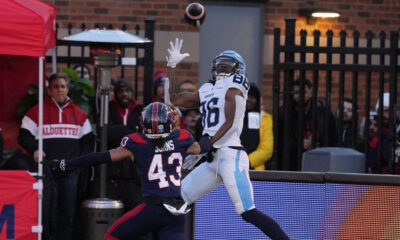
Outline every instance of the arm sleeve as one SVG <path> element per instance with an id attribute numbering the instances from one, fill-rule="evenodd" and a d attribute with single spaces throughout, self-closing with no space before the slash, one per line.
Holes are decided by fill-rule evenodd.
<path id="1" fill-rule="evenodd" d="M 260 140 L 256 150 L 249 154 L 249 158 L 251 166 L 255 168 L 255 170 L 264 170 L 265 168 L 264 164 L 272 157 L 273 151 L 273 146 L 274 142 L 272 125 L 273 125 L 272 121 L 272 117 L 271 115 L 264 112 L 263 111 L 260 127 Z"/>
<path id="2" fill-rule="evenodd" d="M 66 159 L 66 165 L 69 167 L 73 167 L 88 166 L 101 164 L 105 163 L 109 163 L 113 160 L 111 160 L 111 156 L 109 151 L 106 151 L 102 152 L 96 152 L 87 154 L 70 159 Z"/>
<path id="3" fill-rule="evenodd" d="M 94 134 L 91 132 L 83 136 L 82 137 L 80 140 L 80 145 L 81 147 L 80 152 L 81 156 L 82 154 L 86 154 L 94 151 Z"/>
<path id="4" fill-rule="evenodd" d="M 38 149 L 38 142 L 35 138 L 31 133 L 30 131 L 24 128 L 22 128 L 19 130 L 18 139 L 18 144 L 22 147 L 27 151 L 32 154 L 34 152 Z"/>
<path id="5" fill-rule="evenodd" d="M 134 130 L 130 129 L 122 124 L 114 124 L 112 125 L 108 125 L 107 128 L 107 142 L 108 148 L 114 148 L 119 146 L 122 138 L 127 135 L 131 134 L 131 133 L 135 132 Z"/>

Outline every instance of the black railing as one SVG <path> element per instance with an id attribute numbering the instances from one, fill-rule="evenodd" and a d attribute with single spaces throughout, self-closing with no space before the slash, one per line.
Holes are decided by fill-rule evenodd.
<path id="1" fill-rule="evenodd" d="M 359 92 L 365 92 L 364 110 L 365 114 L 365 126 L 363 135 L 364 143 L 363 149 L 366 153 L 369 147 L 368 138 L 369 115 L 371 108 L 371 75 L 377 73 L 379 92 L 378 98 L 380 103 L 378 114 L 379 129 L 383 128 L 383 96 L 385 85 L 385 75 L 389 75 L 389 86 L 385 86 L 390 92 L 389 128 L 390 158 L 388 162 L 388 172 L 393 174 L 397 137 L 396 133 L 397 87 L 398 73 L 400 69 L 398 64 L 399 50 L 398 44 L 399 36 L 398 32 L 390 32 L 390 46 L 386 46 L 386 34 L 382 31 L 379 36 L 380 47 L 372 47 L 373 34 L 370 30 L 365 34 L 366 46 L 359 46 L 360 35 L 359 31 L 354 31 L 352 46 L 346 45 L 347 31 L 340 31 L 340 46 L 333 46 L 333 32 L 329 29 L 326 34 L 326 46 L 320 46 L 320 30 L 313 31 L 314 46 L 306 46 L 307 31 L 300 30 L 300 45 L 295 45 L 295 19 L 286 19 L 285 45 L 281 45 L 281 30 L 277 28 L 274 32 L 274 50 L 273 101 L 274 135 L 275 144 L 274 149 L 273 166 L 281 170 L 300 170 L 303 147 L 303 137 L 298 137 L 296 146 L 292 146 L 291 132 L 294 125 L 298 136 L 304 136 L 304 114 L 298 114 L 298 122 L 293 122 L 293 111 L 304 112 L 306 107 L 304 101 L 306 76 L 311 76 L 312 88 L 312 98 L 311 103 L 312 119 L 311 124 L 312 148 L 329 146 L 329 136 L 331 116 L 332 92 L 338 93 L 338 119 L 335 124 L 337 124 L 337 137 L 343 133 L 343 104 L 345 96 L 345 90 L 346 72 L 350 72 L 352 76 L 351 82 L 352 86 L 351 97 L 353 101 L 352 138 L 352 147 L 356 148 L 357 139 L 359 135 L 357 127 L 359 125 L 358 106 L 360 97 Z M 317 110 L 319 88 L 325 83 L 325 90 L 324 105 L 329 111 L 325 111 L 324 118 L 325 124 L 322 132 L 317 132 L 317 123 L 319 116 Z M 294 110 L 293 93 L 293 83 L 296 75 L 300 82 L 299 101 L 296 106 L 298 110 Z M 338 137 L 334 146 L 343 147 L 342 139 Z M 379 64 L 373 64 L 372 60 L 374 56 L 379 57 Z M 297 149 L 296 159 L 290 156 L 293 149 Z M 359 56 L 365 56 L 365 63 L 360 64 Z M 322 53 L 327 59 L 322 63 L 319 58 Z M 338 84 L 333 88 L 332 79 L 338 79 Z M 312 61 L 306 61 L 306 54 L 312 55 Z M 378 132 L 379 142 L 382 143 L 382 132 Z M 363 80 L 366 89 L 358 88 Z M 333 57 L 338 57 L 337 63 L 332 62 Z M 346 57 L 352 59 L 352 63 L 346 62 Z M 378 154 L 378 161 L 380 164 L 382 156 Z M 295 61 L 297 53 L 299 61 Z M 283 53 L 284 59 L 280 58 Z M 280 76 L 283 71 L 283 78 Z M 283 84 L 283 91 L 280 89 Z M 361 78 L 359 73 L 363 73 Z"/>
<path id="2" fill-rule="evenodd" d="M 133 54 L 136 59 L 136 64 L 133 66 L 134 70 L 134 92 L 136 100 L 138 97 L 139 67 L 143 65 L 143 76 L 144 80 L 143 97 L 143 103 L 147 104 L 152 102 L 152 79 L 154 64 L 154 27 L 155 21 L 152 19 L 145 19 L 145 38 L 152 40 L 151 42 L 141 43 L 130 43 L 118 44 L 122 57 L 126 57 L 126 52 L 129 48 L 133 48 L 134 53 Z M 68 67 L 79 65 L 84 69 L 85 65 L 90 63 L 90 58 L 88 54 L 85 54 L 85 49 L 89 49 L 89 42 L 73 42 L 60 39 L 59 32 L 59 27 L 56 23 L 57 46 L 56 50 L 57 54 L 57 63 L 62 63 L 67 64 Z M 120 75 L 122 79 L 126 76 L 125 71 L 128 66 L 121 65 L 120 70 Z M 98 78 L 98 69 L 94 67 L 93 81 L 97 82 Z M 67 30 L 68 36 L 72 34 L 73 27 L 70 22 L 67 26 Z M 80 48 L 80 54 L 72 54 L 72 47 Z M 137 23 L 134 29 L 134 34 L 139 35 L 140 27 Z M 59 48 L 66 48 L 66 55 L 59 55 Z M 80 27 L 81 31 L 87 30 L 86 24 L 82 23 Z M 128 31 L 127 27 L 124 23 L 120 29 L 124 31 Z M 139 51 L 144 49 L 144 56 L 139 58 Z M 104 28 L 109 29 L 113 29 L 112 24 L 109 24 Z M 51 56 L 48 56 L 46 61 L 51 62 L 52 60 Z M 95 24 L 93 28 L 100 28 L 100 24 Z M 81 71 L 81 78 L 84 75 L 84 71 Z"/>

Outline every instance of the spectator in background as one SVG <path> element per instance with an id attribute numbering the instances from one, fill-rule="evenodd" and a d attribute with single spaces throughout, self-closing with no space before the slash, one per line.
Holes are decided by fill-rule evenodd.
<path id="1" fill-rule="evenodd" d="M 196 123 L 200 117 L 200 113 L 198 109 L 190 109 L 183 111 L 183 116 L 185 128 L 186 129 L 194 136 L 195 135 L 196 127 Z"/>
<path id="2" fill-rule="evenodd" d="M 165 82 L 167 79 L 167 74 L 165 71 L 161 70 L 157 70 L 154 74 L 153 79 L 153 102 L 160 102 L 164 103 L 166 101 L 164 100 L 165 94 Z M 168 104 L 171 109 L 173 112 L 175 117 L 175 121 L 172 128 L 176 129 L 181 128 L 179 129 L 184 129 L 184 120 L 182 114 L 182 112 L 176 107 Z"/>
<path id="3" fill-rule="evenodd" d="M 353 117 L 353 101 L 351 98 L 345 97 L 343 101 L 343 122 L 342 120 L 343 132 L 338 134 L 340 139 L 341 139 L 342 145 L 343 147 L 352 148 L 353 148 L 359 151 L 363 151 L 363 142 L 360 136 L 357 134 L 355 143 L 353 143 L 353 121 L 352 123 Z M 341 121 L 341 119 L 339 119 L 339 109 L 339 105 L 336 113 L 337 125 L 339 125 L 339 121 Z M 360 132 L 359 131 L 358 126 L 354 126 L 357 128 L 356 133 Z"/>
<path id="4" fill-rule="evenodd" d="M 133 88 L 130 82 L 125 79 L 116 80 L 114 87 L 114 94 L 115 98 L 109 103 L 109 116 L 107 145 L 109 149 L 115 148 L 120 145 L 120 140 L 125 136 L 137 132 L 141 128 L 140 119 L 143 106 L 136 101 L 133 96 Z M 122 201 L 125 207 L 126 212 L 132 209 L 141 202 L 141 187 L 140 180 L 136 168 L 130 159 L 124 159 L 120 161 L 107 164 L 107 196 L 111 198 L 118 199 Z"/>
<path id="5" fill-rule="evenodd" d="M 91 126 L 84 111 L 75 104 L 68 96 L 68 85 L 69 79 L 67 75 L 61 73 L 51 75 L 48 79 L 48 96 L 44 98 L 43 105 L 43 141 L 44 173 L 43 226 L 44 231 L 42 236 L 46 239 L 72 240 L 74 217 L 77 205 L 79 170 L 75 169 L 61 174 L 53 172 L 47 164 L 54 159 L 67 159 L 79 156 L 93 151 L 94 147 L 94 137 Z M 39 125 L 38 120 L 38 105 L 34 105 L 24 116 L 18 138 L 18 143 L 28 152 L 32 155 L 35 162 L 38 162 L 39 151 L 38 148 Z"/>
<path id="6" fill-rule="evenodd" d="M 96 117 L 96 113 L 99 112 L 99 102 L 96 102 L 96 96 L 100 96 L 100 91 L 96 88 L 94 79 L 92 79 L 91 74 L 91 70 L 87 64 L 77 64 L 72 67 L 78 74 L 78 78 L 84 78 L 89 79 L 92 85 L 95 89 L 96 93 L 94 97 L 87 96 L 89 100 L 88 101 L 90 106 L 92 110 L 88 115 L 88 119 L 95 121 Z M 78 199 L 83 199 L 87 198 L 91 196 L 94 190 L 93 191 L 94 178 L 92 177 L 94 173 L 94 168 L 83 168 L 81 170 L 78 185 L 79 192 L 78 193 Z M 77 224 L 79 225 L 79 221 Z M 79 216 L 79 211 L 78 214 Z"/>
<path id="7" fill-rule="evenodd" d="M 182 112 L 184 123 L 185 129 L 186 129 L 194 136 L 195 136 L 196 128 L 196 123 L 200 118 L 200 113 L 199 111 L 196 107 L 195 109 L 186 109 L 188 110 L 183 109 Z M 178 85 L 179 92 L 193 92 L 197 91 L 197 87 L 192 80 L 186 80 L 181 82 Z"/>
<path id="8" fill-rule="evenodd" d="M 382 133 L 384 138 L 389 136 L 390 134 L 389 122 L 390 98 L 390 93 L 386 91 L 383 95 L 383 100 L 382 121 Z M 400 121 L 397 116 L 397 109 L 395 109 L 395 121 L 396 135 L 397 139 L 395 139 L 396 143 L 396 146 L 394 150 L 395 154 L 395 173 L 399 174 L 400 172 L 400 165 L 399 161 L 400 153 L 400 141 L 399 143 L 400 135 Z M 375 107 L 376 113 L 379 114 L 379 110 L 380 104 L 378 98 L 378 100 Z M 391 144 L 392 140 L 389 137 L 388 144 L 392 145 Z M 378 125 L 379 127 L 379 122 Z"/>
<path id="9" fill-rule="evenodd" d="M 161 70 L 158 70 L 154 73 L 153 78 L 153 102 L 164 102 L 164 87 L 167 76 L 167 74 L 165 71 Z"/>
<path id="10" fill-rule="evenodd" d="M 273 138 L 272 119 L 271 115 L 260 109 L 261 94 L 257 86 L 251 82 L 246 103 L 246 110 L 244 120 L 243 129 L 240 138 L 244 148 L 249 155 L 250 167 L 256 170 L 266 170 L 265 166 L 268 160 L 272 157 L 274 140 Z"/>
<path id="11" fill-rule="evenodd" d="M 312 92 L 312 84 L 310 80 L 304 79 L 305 84 L 304 93 L 304 109 L 300 109 L 300 79 L 296 79 L 293 83 L 293 104 L 291 122 L 291 126 L 282 126 L 284 122 L 284 118 L 285 106 L 282 106 L 279 110 L 279 121 L 282 127 L 279 128 L 279 134 L 280 138 L 278 148 L 278 169 L 296 171 L 301 170 L 301 166 L 298 165 L 298 146 L 300 143 L 300 138 L 303 138 L 303 143 L 301 153 L 312 149 Z M 334 116 L 325 106 L 321 101 L 317 100 L 316 119 L 317 120 L 316 127 L 316 147 L 337 146 L 337 130 Z M 282 169 L 283 155 L 284 155 L 283 148 L 284 144 L 290 144 L 290 152 L 285 154 L 290 154 L 290 169 Z M 303 136 L 298 136 L 299 118 L 300 114 L 304 114 L 304 132 Z M 289 142 L 284 142 L 283 135 L 284 137 L 284 127 L 289 127 L 290 135 Z M 326 142 L 324 139 L 325 124 L 328 124 L 328 138 Z M 325 121 L 325 116 L 326 111 L 329 111 L 328 123 Z"/>
<path id="12" fill-rule="evenodd" d="M 368 166 L 368 173 L 387 173 L 387 167 L 388 159 L 390 156 L 389 147 L 388 134 L 382 133 L 382 141 L 383 142 L 379 143 L 379 137 L 378 135 L 379 131 L 378 116 L 376 112 L 370 112 L 369 137 L 368 142 L 369 140 L 369 147 L 366 154 L 366 158 Z M 379 150 L 379 144 L 381 148 L 381 153 Z M 381 161 L 379 162 L 379 156 L 380 154 Z"/>
<path id="13" fill-rule="evenodd" d="M 388 129 L 389 125 L 389 116 L 390 98 L 390 94 L 387 92 L 386 91 L 383 95 L 383 127 L 387 129 Z M 379 99 L 378 99 L 375 107 L 376 113 L 379 114 L 379 108 L 380 102 L 379 104 Z"/>
<path id="14" fill-rule="evenodd" d="M 194 82 L 190 80 L 187 80 L 180 82 L 178 86 L 179 91 L 184 92 L 182 91 L 189 92 L 193 92 L 197 91 L 197 87 L 195 83 L 194 85 Z"/>

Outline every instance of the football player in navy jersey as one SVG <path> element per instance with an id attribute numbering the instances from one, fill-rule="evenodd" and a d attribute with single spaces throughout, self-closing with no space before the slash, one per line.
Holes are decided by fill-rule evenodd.
<path id="1" fill-rule="evenodd" d="M 276 221 L 256 209 L 254 203 L 252 185 L 249 176 L 249 159 L 240 141 L 240 137 L 242 129 L 248 90 L 250 86 L 245 75 L 245 61 L 237 52 L 231 50 L 223 51 L 213 60 L 211 81 L 202 85 L 198 91 L 193 93 L 178 91 L 175 79 L 175 66 L 190 54 L 180 52 L 183 42 L 177 38 L 174 43 L 170 42 L 170 47 L 168 51 L 167 62 L 169 81 L 168 97 L 172 103 L 178 107 L 189 108 L 200 108 L 202 118 L 203 134 L 199 142 L 206 142 L 211 151 L 207 155 L 207 162 L 202 163 L 187 175 L 182 181 L 181 194 L 186 203 L 191 204 L 206 195 L 222 183 L 224 183 L 236 210 L 244 220 L 256 226 L 272 239 L 289 239 Z M 198 155 L 185 159 L 185 165 L 192 162 L 192 167 L 202 155 Z"/>
<path id="2" fill-rule="evenodd" d="M 128 157 L 133 161 L 137 168 L 142 184 L 143 203 L 125 214 L 114 223 L 107 232 L 104 238 L 106 240 L 117 240 L 132 239 L 150 232 L 158 233 L 159 239 L 175 240 L 184 239 L 184 214 L 190 210 L 181 197 L 181 167 L 184 159 L 188 153 L 195 154 L 206 151 L 209 147 L 203 142 L 194 142 L 193 138 L 189 132 L 183 129 L 173 130 L 174 115 L 171 109 L 164 103 L 156 102 L 147 106 L 142 113 L 143 133 L 134 133 L 123 138 L 120 147 L 103 152 L 87 154 L 79 157 L 65 160 L 56 160 L 51 164 L 54 170 L 63 171 L 73 167 L 106 163 L 123 159 Z"/>

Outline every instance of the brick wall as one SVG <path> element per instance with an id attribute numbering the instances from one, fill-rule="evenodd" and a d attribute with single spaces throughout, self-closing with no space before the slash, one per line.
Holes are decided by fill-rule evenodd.
<path id="1" fill-rule="evenodd" d="M 398 31 L 400 28 L 400 1 L 394 0 L 356 0 L 352 1 L 340 0 L 314 1 L 319 7 L 337 10 L 341 13 L 341 17 L 336 19 L 329 19 L 317 20 L 316 24 L 307 26 L 305 17 L 298 17 L 298 10 L 306 5 L 306 1 L 282 0 L 284 1 L 270 1 L 266 3 L 265 16 L 265 32 L 272 35 L 273 27 L 279 27 L 284 29 L 284 25 L 283 20 L 288 17 L 297 17 L 296 27 L 297 33 L 301 29 L 311 30 L 316 29 L 320 29 L 322 34 L 326 33 L 326 29 L 332 29 L 337 37 L 340 30 L 345 30 L 351 32 L 358 29 L 363 37 L 368 30 L 381 31 Z"/>
<path id="2" fill-rule="evenodd" d="M 141 0 L 60 0 L 45 0 L 56 7 L 58 12 L 57 17 L 62 26 L 66 26 L 69 21 L 75 26 L 79 26 L 82 22 L 89 23 L 88 27 L 94 26 L 94 24 L 107 24 L 111 22 L 117 27 L 127 23 L 132 28 L 138 23 L 142 26 L 144 19 L 151 17 L 157 21 L 156 30 L 165 31 L 197 31 L 199 30 L 186 24 L 182 18 L 184 10 L 188 3 L 193 1 L 159 0 L 157 1 Z M 341 0 L 314 1 L 322 8 L 328 8 L 337 10 L 341 12 L 342 16 L 338 19 L 330 20 L 326 19 L 318 21 L 315 25 L 306 25 L 304 17 L 298 17 L 298 9 L 306 6 L 306 1 L 290 0 L 276 0 L 274 1 L 253 1 L 263 3 L 265 16 L 264 27 L 266 34 L 272 34 L 273 29 L 276 27 L 284 28 L 284 19 L 288 17 L 297 17 L 297 23 L 296 27 L 299 31 L 301 28 L 310 29 L 318 28 L 322 30 L 331 29 L 335 31 L 344 30 L 352 31 L 356 29 L 361 30 L 361 35 L 369 30 L 391 31 L 400 29 L 400 1 L 394 0 L 355 0 L 351 1 Z"/>
<path id="3" fill-rule="evenodd" d="M 197 29 L 186 24 L 182 18 L 185 9 L 189 1 L 183 1 L 161 0 L 157 1 L 131 0 L 99 0 L 95 1 L 89 0 L 45 0 L 57 8 L 57 17 L 59 25 L 66 27 L 70 21 L 74 27 L 79 27 L 82 22 L 86 22 L 88 29 L 97 24 L 101 26 L 106 26 L 111 22 L 115 28 L 120 28 L 123 24 L 127 24 L 128 29 L 133 29 L 137 23 L 143 28 L 145 18 L 153 18 L 157 21 L 156 30 L 165 31 L 197 31 Z"/>
<path id="4" fill-rule="evenodd" d="M 341 12 L 341 17 L 337 19 L 320 19 L 313 25 L 307 25 L 305 17 L 298 17 L 298 10 L 306 5 L 306 1 L 290 0 L 271 0 L 269 1 L 254 1 L 264 6 L 264 32 L 266 36 L 273 34 L 273 29 L 277 27 L 282 29 L 282 35 L 285 30 L 285 19 L 289 17 L 296 17 L 296 35 L 302 29 L 307 30 L 310 37 L 314 29 L 319 29 L 324 37 L 328 29 L 332 29 L 335 37 L 338 37 L 341 30 L 346 30 L 350 39 L 355 29 L 359 31 L 362 39 L 368 30 L 374 31 L 375 36 L 379 36 L 379 31 L 385 31 L 388 35 L 390 31 L 400 31 L 400 0 L 355 0 L 351 1 L 337 0 L 314 1 L 319 7 L 334 9 Z M 138 0 L 54 0 L 45 0 L 57 7 L 57 17 L 60 27 L 66 27 L 70 21 L 77 29 L 83 21 L 90 28 L 97 24 L 101 26 L 106 26 L 111 23 L 115 28 L 119 28 L 125 23 L 128 29 L 133 29 L 138 23 L 143 30 L 145 18 L 152 18 L 156 20 L 156 31 L 195 32 L 199 30 L 186 24 L 183 19 L 183 12 L 188 3 L 193 1 L 159 0 L 150 1 Z M 267 111 L 272 111 L 272 65 L 264 65 L 262 77 L 263 105 Z M 177 74 L 191 80 L 196 80 L 198 75 L 198 63 L 185 63 L 179 66 Z M 165 61 L 157 61 L 154 69 L 165 68 Z M 352 89 L 349 80 L 346 86 L 346 95 L 350 95 Z M 324 82 L 322 79 L 321 83 L 320 97 L 324 98 Z M 361 107 L 364 103 L 363 93 L 361 89 L 359 103 Z M 333 96 L 332 107 L 337 106 L 337 97 Z M 373 83 L 373 90 L 378 85 L 375 77 Z M 334 87 L 338 85 L 338 78 L 334 77 Z M 359 83 L 359 88 L 364 87 L 363 83 Z M 377 97 L 373 98 L 373 105 Z M 375 89 L 373 94 L 377 94 Z"/>

